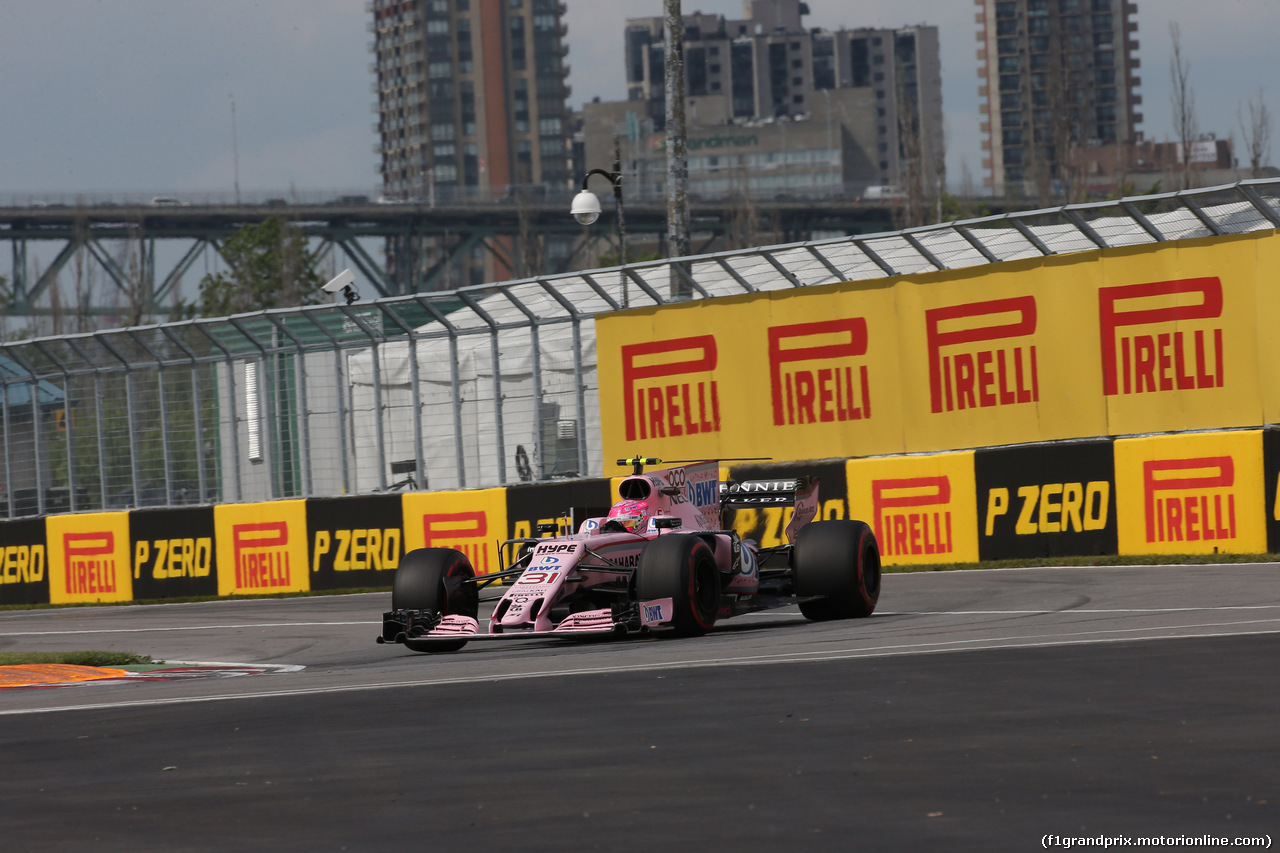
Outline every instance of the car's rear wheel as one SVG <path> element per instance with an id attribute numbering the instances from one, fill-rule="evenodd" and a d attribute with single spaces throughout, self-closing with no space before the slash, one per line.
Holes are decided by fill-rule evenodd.
<path id="1" fill-rule="evenodd" d="M 402 559 L 393 580 L 392 610 L 412 610 L 427 611 L 441 616 L 458 615 L 476 618 L 478 613 L 478 590 L 476 584 L 469 581 L 474 577 L 474 571 L 466 555 L 454 549 L 438 548 L 427 548 L 409 551 Z M 410 649 L 432 652 L 457 651 L 465 646 L 466 640 L 450 642 L 433 641 L 417 645 L 410 637 L 405 643 Z"/>
<path id="2" fill-rule="evenodd" d="M 865 522 L 853 520 L 830 520 L 811 523 L 800 529 L 792 556 L 795 590 L 799 597 L 811 599 L 798 604 L 801 612 L 809 620 L 819 621 L 871 616 L 879 598 L 881 575 L 880 554 L 874 534 Z"/>
<path id="3" fill-rule="evenodd" d="M 704 540 L 694 535 L 664 534 L 649 542 L 643 549 L 636 571 L 636 595 L 641 602 L 671 597 L 673 604 L 672 628 L 678 636 L 696 636 L 704 634 L 713 627 L 719 607 L 720 593 L 720 580 L 713 552 Z"/>

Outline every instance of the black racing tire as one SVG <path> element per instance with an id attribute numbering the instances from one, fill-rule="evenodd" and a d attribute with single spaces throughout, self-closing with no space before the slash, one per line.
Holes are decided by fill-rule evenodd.
<path id="1" fill-rule="evenodd" d="M 880 592 L 881 572 L 880 554 L 874 533 L 865 522 L 853 520 L 830 520 L 809 523 L 799 531 L 792 556 L 796 596 L 812 599 L 799 603 L 799 609 L 806 618 L 815 621 L 868 617 L 874 612 Z"/>
<path id="2" fill-rule="evenodd" d="M 392 610 L 421 610 L 444 615 L 461 615 L 477 619 L 478 609 L 478 587 L 469 581 L 474 575 L 474 571 L 466 555 L 454 549 L 438 548 L 424 548 L 408 552 L 402 559 L 393 579 Z M 448 643 L 434 641 L 418 645 L 411 639 L 405 642 L 409 648 L 419 651 L 437 652 L 458 651 L 466 645 L 466 639 Z"/>
<path id="3" fill-rule="evenodd" d="M 672 627 L 676 636 L 700 636 L 713 628 L 719 608 L 721 591 L 719 573 L 711 547 L 699 536 L 669 533 L 651 540 L 642 550 L 635 574 L 635 591 L 639 602 L 671 597 L 673 603 Z"/>

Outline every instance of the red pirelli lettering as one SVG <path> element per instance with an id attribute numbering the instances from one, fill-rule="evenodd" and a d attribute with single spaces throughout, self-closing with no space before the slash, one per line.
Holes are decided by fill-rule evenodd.
<path id="1" fill-rule="evenodd" d="M 467 556 L 477 574 L 489 572 L 488 551 L 485 542 L 488 535 L 487 514 L 481 510 L 467 512 L 423 514 L 424 547 L 445 547 L 460 551 Z"/>
<path id="2" fill-rule="evenodd" d="M 64 566 L 64 584 L 67 594 L 94 594 L 114 592 L 116 588 L 114 559 L 100 559 L 114 554 L 114 533 L 110 531 L 97 531 L 85 533 L 63 533 Z"/>
<path id="3" fill-rule="evenodd" d="M 952 517 L 948 508 L 951 496 L 949 477 L 941 476 L 878 480 L 872 481 L 873 526 L 883 554 L 889 556 L 951 553 L 954 549 L 952 534 Z M 931 512 L 926 507 L 940 507 Z"/>
<path id="4" fill-rule="evenodd" d="M 1234 461 L 1231 455 L 1169 460 L 1145 460 L 1143 466 L 1145 533 L 1147 542 L 1215 540 L 1236 538 L 1235 494 L 1231 492 L 1202 493 L 1210 489 L 1229 489 L 1234 486 Z"/>
<path id="5" fill-rule="evenodd" d="M 654 383 L 647 380 L 710 372 L 717 367 L 717 349 L 714 335 L 702 335 L 668 340 L 626 345 L 622 347 L 625 432 L 627 441 L 720 431 L 718 391 L 716 380 Z M 677 358 L 682 353 L 691 353 L 692 357 Z"/>
<path id="6" fill-rule="evenodd" d="M 925 312 L 929 368 L 931 409 L 932 413 L 1039 401 L 1036 349 L 1034 345 L 986 349 L 973 352 L 944 352 L 944 348 L 1029 336 L 1035 332 L 1037 325 L 1037 308 L 1034 296 L 1022 296 L 930 309 Z M 981 318 L 1017 315 L 1013 321 L 981 323 Z M 960 327 L 943 329 L 943 325 Z"/>
<path id="7" fill-rule="evenodd" d="M 282 521 L 240 524 L 232 526 L 232 539 L 237 588 L 271 588 L 286 587 L 290 585 L 289 553 L 286 549 L 289 539 L 287 522 Z"/>
<path id="8" fill-rule="evenodd" d="M 1222 387 L 1225 379 L 1223 368 L 1223 332 L 1222 328 L 1196 329 L 1175 328 L 1171 331 L 1125 335 L 1121 332 L 1124 328 L 1221 318 L 1224 304 L 1221 280 L 1216 276 L 1099 288 L 1099 315 L 1104 391 L 1106 396 L 1163 391 Z M 1193 294 L 1200 296 L 1197 304 L 1142 307 L 1140 301 L 1180 295 Z"/>
<path id="9" fill-rule="evenodd" d="M 857 420 L 870 417 L 870 392 L 867 366 L 841 363 L 836 360 L 867 355 L 868 337 L 866 320 L 860 317 L 769 327 L 768 334 L 771 396 L 774 424 L 779 425 Z M 828 343 L 812 343 L 819 336 L 837 339 Z M 796 363 L 809 363 L 804 367 L 797 367 Z M 826 361 L 827 365 L 812 364 Z"/>

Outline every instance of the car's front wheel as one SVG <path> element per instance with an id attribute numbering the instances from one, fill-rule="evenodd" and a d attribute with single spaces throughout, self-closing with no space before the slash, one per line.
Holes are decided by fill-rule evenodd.
<path id="1" fill-rule="evenodd" d="M 715 623 L 721 594 L 719 574 L 711 547 L 699 536 L 669 533 L 657 537 L 644 546 L 636 571 L 636 596 L 641 601 L 669 598 L 673 601 L 672 627 L 678 636 L 697 636 L 706 633 Z"/>
<path id="2" fill-rule="evenodd" d="M 393 580 L 392 609 L 425 611 L 443 616 L 460 615 L 476 618 L 478 613 L 478 588 L 471 580 L 474 576 L 474 571 L 466 555 L 454 549 L 438 548 L 424 548 L 408 552 L 402 559 Z M 410 648 L 421 651 L 456 651 L 465 646 L 466 640 L 447 643 L 436 641 L 416 647 L 411 638 L 405 644 Z"/>

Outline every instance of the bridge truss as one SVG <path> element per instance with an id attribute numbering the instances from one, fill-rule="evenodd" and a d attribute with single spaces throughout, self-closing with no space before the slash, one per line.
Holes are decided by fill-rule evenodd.
<path id="1" fill-rule="evenodd" d="M 568 214 L 568 197 L 453 206 L 360 203 L 167 206 L 140 204 L 47 205 L 0 208 L 0 238 L 9 244 L 7 275 L 0 266 L 0 316 L 35 317 L 68 312 L 127 325 L 174 316 L 184 280 L 198 264 L 225 264 L 221 248 L 241 227 L 277 216 L 301 228 L 322 261 L 356 269 L 377 298 L 454 288 L 469 283 L 460 267 L 476 256 L 488 258 L 491 281 L 561 273 L 582 266 L 583 257 L 615 237 L 609 213 L 591 229 L 577 225 Z M 883 231 L 892 224 L 893 209 L 845 202 L 781 201 L 753 206 L 753 215 L 764 224 L 758 231 L 781 242 Z M 693 229 L 698 253 L 726 248 L 741 214 L 723 202 L 693 206 Z M 661 253 L 666 227 L 666 207 L 649 202 L 626 205 L 628 243 L 655 245 Z M 522 246 L 533 235 L 560 240 L 569 248 L 535 270 Z M 76 285 L 70 300 L 58 285 L 70 274 Z M 86 275 L 108 284 L 89 293 L 82 284 Z"/>

